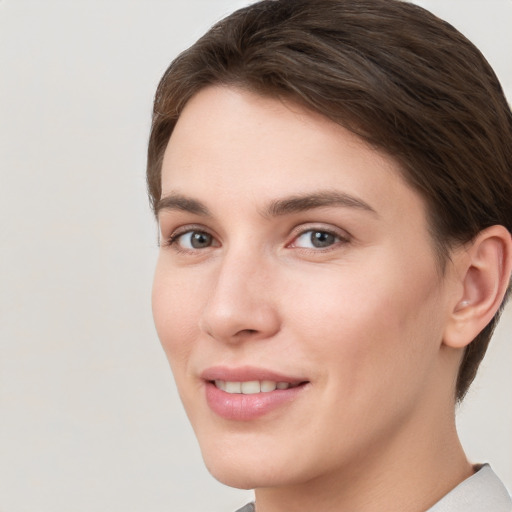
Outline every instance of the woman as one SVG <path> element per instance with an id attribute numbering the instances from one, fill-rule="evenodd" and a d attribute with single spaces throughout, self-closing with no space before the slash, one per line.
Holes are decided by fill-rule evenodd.
<path id="1" fill-rule="evenodd" d="M 155 323 L 209 471 L 222 482 L 238 488 L 254 488 L 256 500 L 243 511 L 403 511 L 511 510 L 512 501 L 490 467 L 472 465 L 466 458 L 455 429 L 454 410 L 474 378 L 508 293 L 512 262 L 512 116 L 496 76 L 478 50 L 453 28 L 416 5 L 391 0 L 267 0 L 238 11 L 219 23 L 171 64 L 157 90 L 148 157 L 148 190 L 160 226 L 161 244 L 152 297 Z"/>

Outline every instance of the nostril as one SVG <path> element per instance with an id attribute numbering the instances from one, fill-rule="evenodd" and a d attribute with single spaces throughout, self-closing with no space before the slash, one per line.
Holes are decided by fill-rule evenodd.
<path id="1" fill-rule="evenodd" d="M 244 336 L 242 335 L 251 336 L 256 334 L 260 331 L 253 329 L 245 329 L 241 331 L 240 330 L 239 335 L 240 335 Z"/>
<path id="2" fill-rule="evenodd" d="M 258 330 L 252 329 L 242 329 L 236 333 L 236 336 L 243 337 L 243 336 L 252 335 L 258 333 Z"/>

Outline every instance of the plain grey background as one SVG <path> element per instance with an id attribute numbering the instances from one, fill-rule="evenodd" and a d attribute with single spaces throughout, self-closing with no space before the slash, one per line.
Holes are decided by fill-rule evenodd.
<path id="1" fill-rule="evenodd" d="M 208 476 L 173 386 L 172 378 L 152 324 L 149 297 L 156 252 L 156 229 L 146 200 L 144 174 L 152 95 L 160 77 L 173 57 L 203 33 L 215 21 L 246 2 L 232 0 L 60 1 L 0 0 L 0 511 L 5 512 L 88 512 L 125 511 L 230 512 L 249 499 L 250 493 L 226 488 Z M 459 414 L 460 433 L 472 461 L 490 461 L 512 490 L 512 310 L 508 308 L 478 379 Z M 448 19 L 480 47 L 499 75 L 510 99 L 512 95 L 512 2 L 508 0 L 426 0 L 419 3 Z"/>

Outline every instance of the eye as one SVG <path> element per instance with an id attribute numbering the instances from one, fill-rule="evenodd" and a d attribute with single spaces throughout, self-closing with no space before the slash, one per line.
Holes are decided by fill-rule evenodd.
<path id="1" fill-rule="evenodd" d="M 325 230 L 311 229 L 301 233 L 293 242 L 290 246 L 311 249 L 320 249 L 327 248 L 343 240 L 341 237 L 331 232 Z"/>
<path id="2" fill-rule="evenodd" d="M 191 230 L 174 235 L 169 241 L 169 245 L 176 245 L 183 250 L 195 250 L 208 248 L 214 245 L 214 240 L 213 236 L 206 232 L 197 230 Z"/>

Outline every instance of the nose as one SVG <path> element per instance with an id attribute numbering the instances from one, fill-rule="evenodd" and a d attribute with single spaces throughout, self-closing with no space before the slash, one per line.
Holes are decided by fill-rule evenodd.
<path id="1" fill-rule="evenodd" d="M 211 283 L 211 293 L 204 308 L 199 327 L 209 336 L 224 343 L 238 343 L 246 339 L 257 340 L 270 338 L 280 330 L 280 320 L 277 307 L 277 298 L 272 283 L 274 277 L 269 264 L 265 264 L 262 259 L 246 253 L 237 252 L 224 256 L 215 270 Z"/>

